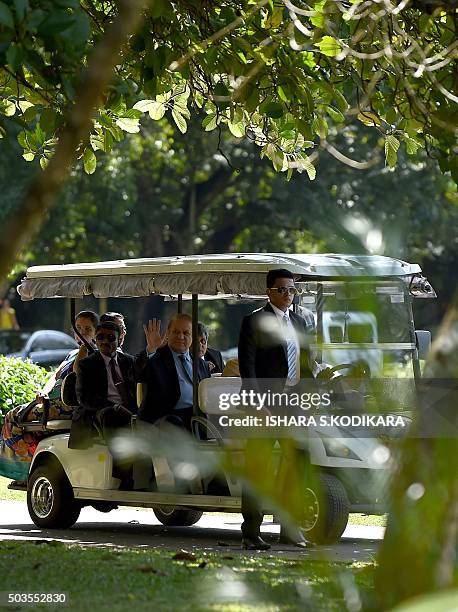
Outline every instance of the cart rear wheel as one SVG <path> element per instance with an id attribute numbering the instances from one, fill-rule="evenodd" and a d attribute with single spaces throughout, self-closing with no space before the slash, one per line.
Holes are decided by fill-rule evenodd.
<path id="1" fill-rule="evenodd" d="M 153 509 L 154 512 L 157 518 L 163 525 L 170 526 L 189 526 L 193 525 L 199 521 L 204 512 L 197 510 L 177 508 L 172 506 L 161 506 Z"/>

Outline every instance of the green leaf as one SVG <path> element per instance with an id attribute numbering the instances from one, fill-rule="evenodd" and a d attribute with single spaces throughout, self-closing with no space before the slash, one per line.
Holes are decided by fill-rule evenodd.
<path id="1" fill-rule="evenodd" d="M 423 147 L 423 144 L 415 139 L 410 137 L 406 135 L 403 135 L 402 138 L 406 146 L 406 150 L 409 155 L 415 155 L 419 149 Z"/>
<path id="2" fill-rule="evenodd" d="M 233 122 L 228 122 L 228 126 L 229 130 L 236 138 L 240 138 L 244 136 L 245 136 L 245 126 L 243 122 L 231 123 Z"/>
<path id="3" fill-rule="evenodd" d="M 32 107 L 33 105 L 32 103 L 26 100 L 23 100 L 19 101 L 19 106 L 21 111 L 24 112 L 28 109 Z"/>
<path id="4" fill-rule="evenodd" d="M 288 87 L 286 85 L 280 86 L 281 85 L 277 86 L 277 92 L 280 98 L 283 102 L 289 102 L 289 94 L 288 96 L 289 91 Z"/>
<path id="5" fill-rule="evenodd" d="M 260 106 L 260 111 L 265 114 L 269 117 L 276 119 L 281 118 L 284 113 L 284 109 L 282 104 L 278 102 L 272 101 L 267 101 Z"/>
<path id="6" fill-rule="evenodd" d="M 30 105 L 23 113 L 23 118 L 26 122 L 31 123 L 33 122 L 36 116 L 37 112 L 37 107 L 33 105 Z"/>
<path id="7" fill-rule="evenodd" d="M 26 12 L 29 7 L 29 5 L 28 0 L 14 0 L 14 4 L 17 17 L 19 21 L 23 21 Z"/>
<path id="8" fill-rule="evenodd" d="M 120 142 L 122 141 L 124 137 L 124 133 L 122 129 L 115 125 L 110 126 L 112 127 L 108 127 L 108 130 L 112 136 L 115 141 Z"/>
<path id="9" fill-rule="evenodd" d="M 391 135 L 387 135 L 385 139 L 385 157 L 387 165 L 392 168 L 396 166 L 397 160 L 397 151 L 399 150 L 400 144 L 399 140 L 395 136 Z"/>
<path id="10" fill-rule="evenodd" d="M 337 109 L 331 106 L 328 106 L 326 110 L 327 110 L 328 115 L 332 118 L 335 123 L 342 123 L 346 120 L 345 119 L 344 115 Z"/>
<path id="11" fill-rule="evenodd" d="M 25 131 L 21 131 L 18 135 L 17 138 L 18 142 L 23 149 L 27 149 L 30 147 L 29 146 L 26 133 Z"/>
<path id="12" fill-rule="evenodd" d="M 379 116 L 374 113 L 370 111 L 365 111 L 358 114 L 357 117 L 363 124 L 367 126 L 372 127 L 375 125 L 380 125 L 381 123 Z"/>
<path id="13" fill-rule="evenodd" d="M 349 106 L 349 105 L 346 99 L 342 93 L 337 88 L 336 90 L 337 85 L 334 85 L 333 96 L 336 104 L 340 111 L 344 113 L 348 110 Z"/>
<path id="14" fill-rule="evenodd" d="M 15 103 L 9 100 L 4 100 L 3 99 L 2 104 L 3 107 L 1 112 L 5 115 L 9 117 L 14 115 L 16 111 L 16 108 Z"/>
<path id="15" fill-rule="evenodd" d="M 33 152 L 27 151 L 25 152 L 24 152 L 22 156 L 26 161 L 30 162 L 34 160 L 35 156 L 35 155 Z"/>
<path id="16" fill-rule="evenodd" d="M 6 54 L 7 61 L 9 65 L 10 65 L 14 72 L 16 72 L 22 63 L 24 58 L 24 49 L 13 42 L 9 47 Z"/>
<path id="17" fill-rule="evenodd" d="M 57 11 L 54 11 L 47 16 L 38 27 L 38 34 L 44 37 L 50 37 L 63 32 L 74 25 L 75 19 L 75 15 L 64 10 Z"/>
<path id="18" fill-rule="evenodd" d="M 186 133 L 187 129 L 187 125 L 186 120 L 174 107 L 172 110 L 172 116 L 177 126 L 181 133 Z"/>
<path id="19" fill-rule="evenodd" d="M 133 108 L 128 110 L 123 111 L 121 115 L 123 119 L 124 118 L 133 119 L 138 119 L 140 118 L 142 113 L 138 110 Z"/>
<path id="20" fill-rule="evenodd" d="M 140 132 L 139 119 L 136 118 L 120 117 L 116 120 L 116 125 L 124 131 L 130 133 L 136 133 Z"/>
<path id="21" fill-rule="evenodd" d="M 0 2 L 0 24 L 1 24 L 8 28 L 13 29 L 14 29 L 14 21 L 13 16 L 10 9 L 4 2 Z"/>
<path id="22" fill-rule="evenodd" d="M 323 117 L 319 116 L 313 120 L 312 124 L 312 128 L 315 133 L 321 138 L 324 139 L 327 137 L 328 131 L 328 125 L 326 121 Z"/>
<path id="23" fill-rule="evenodd" d="M 46 168 L 50 160 L 43 156 L 44 157 L 40 157 L 40 161 L 39 162 L 42 169 L 43 170 Z"/>
<path id="24" fill-rule="evenodd" d="M 173 99 L 173 109 L 177 112 L 182 115 L 189 120 L 191 117 L 190 111 L 188 110 L 187 106 L 177 102 L 177 99 Z"/>
<path id="25" fill-rule="evenodd" d="M 40 119 L 40 124 L 42 128 L 45 132 L 50 133 L 54 132 L 57 124 L 57 115 L 55 111 L 51 108 L 47 108 L 43 110 Z"/>
<path id="26" fill-rule="evenodd" d="M 161 102 L 157 102 L 153 100 L 141 100 L 135 104 L 133 108 L 139 111 L 144 112 L 148 112 L 152 120 L 157 120 L 161 119 L 164 115 L 166 111 L 166 106 Z"/>
<path id="27" fill-rule="evenodd" d="M 202 122 L 202 126 L 205 130 L 206 131 L 211 131 L 215 129 L 217 125 L 217 115 L 213 113 L 211 113 L 204 118 Z"/>
<path id="28" fill-rule="evenodd" d="M 88 147 L 85 151 L 83 157 L 83 164 L 86 174 L 92 174 L 96 171 L 97 160 L 95 155 L 93 151 Z"/>
<path id="29" fill-rule="evenodd" d="M 320 52 L 327 56 L 332 57 L 339 55 L 341 51 L 341 47 L 339 41 L 331 36 L 324 36 L 320 41 L 313 44 L 320 49 Z"/>
<path id="30" fill-rule="evenodd" d="M 84 13 L 79 12 L 74 14 L 72 23 L 69 28 L 65 29 L 64 33 L 62 34 L 62 38 L 70 42 L 73 47 L 80 47 L 85 44 L 86 44 L 90 36 L 91 30 L 90 24 L 88 16 Z"/>
<path id="31" fill-rule="evenodd" d="M 274 169 L 278 172 L 280 172 L 287 169 L 288 166 L 286 157 L 284 153 L 276 148 L 268 155 L 271 159 Z"/>
<path id="32" fill-rule="evenodd" d="M 304 170 L 306 171 L 310 180 L 314 180 L 316 176 L 316 169 L 309 157 L 305 156 L 305 157 L 302 156 L 298 158 L 298 171 L 301 172 Z"/>

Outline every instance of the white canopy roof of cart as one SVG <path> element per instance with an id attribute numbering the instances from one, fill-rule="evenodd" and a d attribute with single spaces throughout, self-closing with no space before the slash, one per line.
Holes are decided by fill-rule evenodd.
<path id="1" fill-rule="evenodd" d="M 24 301 L 39 298 L 62 297 L 78 298 L 92 294 L 96 297 L 138 297 L 152 294 L 171 295 L 185 294 L 224 295 L 265 295 L 265 276 L 268 270 L 276 268 L 287 268 L 300 280 L 311 280 L 353 277 L 374 277 L 383 278 L 404 277 L 420 273 L 421 269 L 418 265 L 383 256 L 324 254 L 243 254 L 228 254 L 180 256 L 149 259 L 136 259 L 101 262 L 30 267 L 18 291 Z"/>

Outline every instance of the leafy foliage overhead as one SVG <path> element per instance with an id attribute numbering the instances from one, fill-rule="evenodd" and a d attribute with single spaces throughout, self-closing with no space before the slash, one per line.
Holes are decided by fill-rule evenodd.
<path id="1" fill-rule="evenodd" d="M 110 152 L 115 141 L 140 130 L 140 120 L 170 118 L 184 134 L 192 111 L 200 111 L 204 131 L 227 129 L 237 138 L 248 137 L 259 145 L 261 155 L 270 158 L 276 171 L 305 171 L 311 179 L 315 177 L 316 150 L 321 146 L 348 163 L 359 164 L 329 143 L 338 131 L 355 120 L 372 127 L 384 138 L 386 165 L 395 166 L 400 147 L 413 156 L 422 146 L 458 181 L 456 135 L 458 127 L 457 94 L 457 1 L 433 0 L 294 0 L 205 0 L 155 0 L 146 4 L 143 26 L 124 49 L 114 80 L 100 103 L 89 141 L 81 143 L 79 154 L 87 173 L 95 172 L 99 152 Z M 0 109 L 3 134 L 11 121 L 21 125 L 19 139 L 25 160 L 39 159 L 43 168 L 52 155 L 67 106 L 79 104 L 74 94 L 92 49 L 118 12 L 115 0 L 12 0 L 0 2 Z"/>

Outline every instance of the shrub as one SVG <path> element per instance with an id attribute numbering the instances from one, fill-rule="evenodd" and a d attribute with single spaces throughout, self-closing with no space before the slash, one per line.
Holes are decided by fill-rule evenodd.
<path id="1" fill-rule="evenodd" d="M 35 398 L 36 392 L 44 386 L 50 374 L 44 368 L 17 358 L 11 358 L 0 356 L 0 425 L 3 420 L 2 416 L 13 407 L 31 401 Z"/>

